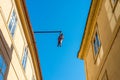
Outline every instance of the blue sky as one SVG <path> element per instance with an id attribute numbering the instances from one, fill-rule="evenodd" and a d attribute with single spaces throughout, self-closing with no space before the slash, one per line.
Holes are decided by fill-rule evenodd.
<path id="1" fill-rule="evenodd" d="M 85 76 L 84 61 L 77 58 L 77 54 L 81 43 L 87 18 L 88 13 L 90 6 L 91 0 L 33 0 L 35 1 L 30 0 L 26 0 L 26 2 L 30 19 L 32 27 L 34 31 L 38 31 L 56 30 L 60 30 L 63 32 L 64 36 L 64 40 L 62 46 L 63 47 L 58 48 L 57 45 L 57 39 L 59 34 L 58 33 L 48 34 L 35 34 L 35 37 L 38 51 L 42 73 L 43 80 L 84 80 L 86 79 Z"/>

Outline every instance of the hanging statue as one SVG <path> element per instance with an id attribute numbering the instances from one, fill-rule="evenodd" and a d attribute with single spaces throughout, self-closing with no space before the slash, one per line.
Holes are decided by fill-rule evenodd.
<path id="1" fill-rule="evenodd" d="M 64 38 L 63 33 L 61 32 L 58 38 L 58 43 L 57 47 L 61 47 L 62 46 L 62 42 Z"/>

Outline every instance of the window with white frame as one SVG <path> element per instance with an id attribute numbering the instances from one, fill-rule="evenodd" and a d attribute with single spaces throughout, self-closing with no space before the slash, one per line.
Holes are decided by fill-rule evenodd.
<path id="1" fill-rule="evenodd" d="M 16 28 L 17 22 L 17 17 L 15 12 L 14 9 L 10 18 L 10 21 L 8 27 L 13 38 L 13 36 Z"/>
<path id="2" fill-rule="evenodd" d="M 5 74 L 7 66 L 3 57 L 1 53 L 0 55 L 0 80 L 4 80 L 5 76 Z"/>
<path id="3" fill-rule="evenodd" d="M 27 61 L 28 53 L 28 51 L 27 46 L 24 50 L 24 52 L 22 62 L 23 69 L 25 70 Z"/>

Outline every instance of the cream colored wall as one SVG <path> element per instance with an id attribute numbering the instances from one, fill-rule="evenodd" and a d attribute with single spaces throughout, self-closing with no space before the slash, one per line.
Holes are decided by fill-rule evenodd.
<path id="1" fill-rule="evenodd" d="M 24 80 L 25 80 L 25 78 L 22 68 L 20 60 L 18 58 L 17 53 L 13 50 L 11 62 L 13 65 L 15 69 L 16 73 L 17 74 L 19 79 Z M 10 76 L 9 74 L 8 76 Z"/>
<path id="2" fill-rule="evenodd" d="M 16 28 L 16 32 L 14 36 L 14 41 L 15 47 L 17 51 L 19 57 L 22 63 L 23 56 L 24 54 L 23 55 L 25 47 L 27 47 L 28 46 L 24 33 L 22 29 L 22 25 L 20 20 L 18 16 L 18 24 Z M 30 50 L 29 52 L 29 47 L 28 49 L 28 55 L 27 59 L 26 68 L 24 72 L 25 72 L 25 75 L 28 80 L 32 79 L 33 75 L 35 75 L 35 73 L 32 60 Z M 16 9 L 16 8 L 15 7 L 15 9 Z M 19 35 L 19 36 L 18 37 L 18 35 Z"/>
<path id="3" fill-rule="evenodd" d="M 3 34 L 7 40 L 8 44 L 8 45 L 10 48 L 12 43 L 8 33 L 7 27 L 5 26 L 7 26 L 7 22 L 5 22 L 4 18 L 5 20 L 3 13 L 3 11 L 0 7 L 0 28 Z"/>
<path id="4" fill-rule="evenodd" d="M 3 11 L 3 12 L 5 19 L 6 23 L 8 20 L 8 18 L 10 14 L 9 14 L 11 11 L 13 5 L 12 4 L 12 0 L 0 0 L 0 6 Z"/>
<path id="5" fill-rule="evenodd" d="M 34 69 L 33 66 L 32 59 L 30 54 L 30 50 L 28 48 L 28 56 L 26 65 L 26 69 L 25 72 L 28 80 L 30 80 L 34 77 L 32 76 L 35 75 Z M 36 76 L 35 79 L 36 80 Z"/>
<path id="6" fill-rule="evenodd" d="M 7 56 L 4 56 L 7 57 L 8 55 L 9 59 L 9 62 L 7 62 L 7 65 L 9 65 L 7 69 L 9 70 L 7 74 L 9 75 L 6 76 L 7 80 L 12 80 L 12 75 L 11 77 L 12 74 L 10 73 L 17 74 L 13 76 L 19 77 L 17 78 L 20 79 L 25 80 L 25 77 L 24 77 L 21 65 L 21 63 L 18 58 L 17 53 L 16 54 L 15 49 L 12 50 L 14 51 L 10 53 L 9 49 L 6 48 L 11 48 L 11 46 L 13 42 L 12 38 L 8 30 L 8 26 L 6 21 L 4 20 L 5 16 L 3 14 L 3 8 L 1 11 L 1 15 L 2 14 L 0 18 L 2 19 L 0 19 L 1 25 L 0 24 L 1 27 L 0 28 L 4 37 L 5 40 L 7 41 L 3 41 L 7 43 L 6 44 L 5 43 L 3 48 L 4 48 L 8 49 L 6 51 Z M 10 69 L 14 69 L 15 70 L 10 70 Z"/>
<path id="7" fill-rule="evenodd" d="M 20 31 L 16 31 L 15 35 L 16 35 L 16 38 L 15 37 L 14 40 L 16 39 L 16 40 L 20 37 L 18 35 L 17 37 L 17 32 L 21 37 L 21 40 L 20 40 L 19 38 L 19 41 L 21 45 L 21 41 L 22 40 L 23 40 L 23 42 L 22 46 L 18 45 L 18 41 L 14 42 L 15 44 L 21 47 L 22 47 L 20 51 L 19 49 L 16 45 L 16 49 L 18 49 L 18 52 L 17 52 L 20 56 L 21 61 L 22 63 L 23 51 L 24 53 L 24 48 L 28 46 L 25 36 L 23 30 L 21 22 L 18 14 L 17 13 L 18 19 L 18 30 Z M 35 75 L 35 70 L 34 69 L 32 60 L 31 55 L 29 48 L 28 49 L 28 55 L 27 59 L 26 68 L 24 72 L 25 72 L 25 75 L 27 79 L 28 80 L 32 79 L 33 75 Z M 20 52 L 22 49 L 23 47 L 22 55 Z M 15 5 L 15 2 L 12 3 Z M 17 12 L 16 6 L 15 9 Z M 36 76 L 35 79 L 36 80 Z"/>
<path id="8" fill-rule="evenodd" d="M 28 56 L 26 66 L 25 72 L 22 67 L 22 60 L 24 49 L 24 48 L 28 46 L 27 43 L 24 33 L 22 29 L 22 25 L 18 15 L 17 10 L 15 6 L 14 0 L 0 0 L 0 30 L 1 30 L 4 37 L 3 38 L 7 41 L 3 41 L 7 43 L 2 46 L 2 48 L 0 45 L 0 50 L 1 48 L 3 50 L 3 54 L 5 57 L 6 62 L 8 66 L 7 65 L 6 80 L 19 80 L 17 79 L 22 80 L 31 80 L 33 76 L 34 74 L 35 76 L 35 73 L 32 60 L 31 55 L 28 49 Z M 18 21 L 17 19 L 17 24 L 13 38 L 12 38 L 8 28 L 8 26 L 11 14 L 13 9 L 15 10 L 17 17 Z M 12 45 L 14 47 L 11 53 L 10 54 L 10 50 Z M 6 48 L 7 50 L 4 49 Z M 1 44 L 3 44 L 2 42 Z"/>
<path id="9" fill-rule="evenodd" d="M 10 57 L 8 57 L 7 53 L 8 55 L 8 50 L 10 53 L 9 49 L 6 50 L 5 48 L 6 44 L 5 46 L 1 37 L 0 39 L 0 51 L 1 53 L 4 57 L 5 61 L 8 67 L 9 65 L 9 68 L 7 68 L 7 72 L 5 74 L 5 80 L 12 80 L 13 79 L 18 80 L 18 79 L 13 67 L 12 68 L 12 63 L 10 61 Z M 1 35 L 0 34 L 0 36 L 1 36 Z M 11 74 L 12 74 L 12 75 L 11 76 Z M 6 78 L 6 76 L 7 76 L 7 77 Z"/>
<path id="10" fill-rule="evenodd" d="M 15 29 L 14 41 L 15 47 L 17 51 L 18 55 L 21 61 L 22 59 L 22 54 L 24 50 L 25 43 L 21 33 L 20 27 L 17 23 L 16 31 Z M 19 35 L 19 36 L 18 37 L 18 35 Z"/>

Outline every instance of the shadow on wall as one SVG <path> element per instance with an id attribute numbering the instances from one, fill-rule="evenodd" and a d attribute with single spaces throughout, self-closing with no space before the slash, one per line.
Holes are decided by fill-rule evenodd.
<path id="1" fill-rule="evenodd" d="M 5 60 L 6 64 L 6 71 L 4 77 L 5 79 L 3 80 L 7 80 L 8 73 L 10 68 L 10 65 L 12 57 L 13 50 L 13 46 L 12 44 L 10 48 L 6 41 L 0 28 L 0 47 L 1 53 L 3 56 Z"/>

